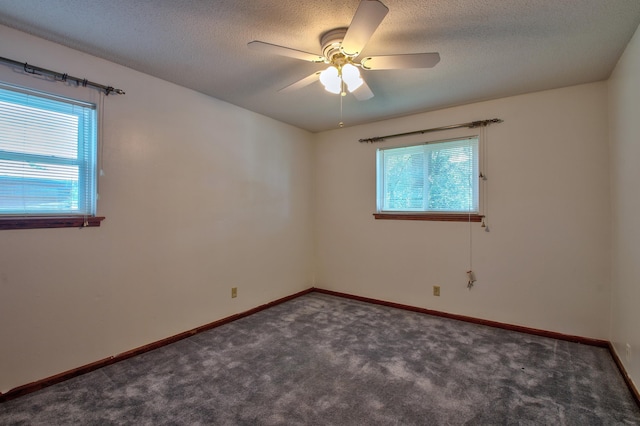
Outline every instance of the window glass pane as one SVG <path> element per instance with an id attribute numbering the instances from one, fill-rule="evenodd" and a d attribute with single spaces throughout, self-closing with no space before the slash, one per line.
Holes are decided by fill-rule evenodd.
<path id="1" fill-rule="evenodd" d="M 77 115 L 66 114 L 0 101 L 0 133 L 2 137 L 0 141 L 0 150 L 12 152 L 76 158 L 78 149 L 78 124 L 79 120 Z"/>
<path id="2" fill-rule="evenodd" d="M 479 212 L 478 198 L 478 176 L 479 172 L 478 161 L 478 139 L 475 137 L 459 140 L 438 142 L 408 147 L 383 149 L 378 151 L 378 210 L 383 211 L 402 211 L 413 212 L 417 211 L 438 212 Z"/>
<path id="3" fill-rule="evenodd" d="M 68 211 L 76 211 L 79 206 L 78 187 L 79 179 L 78 166 L 63 166 L 44 163 L 31 163 L 4 161 L 0 161 L 0 185 L 2 189 L 0 201 L 0 213 L 9 213 L 19 211 L 29 211 L 35 213 L 55 213 L 61 210 Z"/>
<path id="4" fill-rule="evenodd" d="M 476 197 L 473 196 L 477 185 L 477 175 L 473 172 L 476 170 L 477 156 L 474 152 L 474 144 L 466 142 L 462 144 L 456 142 L 428 145 L 429 157 L 429 185 L 427 210 L 438 211 L 477 211 Z"/>
<path id="5" fill-rule="evenodd" d="M 385 184 L 384 193 L 385 203 L 390 209 L 399 210 L 411 210 L 422 209 L 424 201 L 424 186 L 425 182 L 424 167 L 424 153 L 422 149 L 410 149 L 403 149 L 395 150 L 386 154 L 384 158 Z"/>
<path id="6" fill-rule="evenodd" d="M 0 85 L 0 214 L 10 215 L 76 214 L 95 215 L 95 174 L 97 134 L 95 106 L 57 97 L 53 99 L 47 95 L 25 89 Z"/>

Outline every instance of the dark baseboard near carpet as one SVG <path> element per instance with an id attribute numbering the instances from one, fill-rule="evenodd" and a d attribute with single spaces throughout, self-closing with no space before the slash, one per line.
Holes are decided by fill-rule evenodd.
<path id="1" fill-rule="evenodd" d="M 0 403 L 14 399 L 64 381 L 135 356 L 147 352 L 192 336 L 199 333 L 212 329 L 236 320 L 246 317 L 261 311 L 309 293 L 313 291 L 313 287 L 300 292 L 284 297 L 241 313 L 235 314 L 210 323 L 149 344 L 139 347 L 135 349 L 67 371 L 47 378 L 23 385 L 10 390 L 5 393 L 0 393 Z"/>
<path id="2" fill-rule="evenodd" d="M 318 288 L 311 289 L 316 292 L 359 301 L 436 316 L 482 325 L 513 331 L 561 340 L 582 344 L 606 348 L 608 349 L 622 376 L 633 397 L 640 408 L 640 393 L 633 383 L 616 352 L 611 342 L 603 340 L 570 335 L 554 332 L 498 322 L 433 310 L 360 296 Z"/>
<path id="3" fill-rule="evenodd" d="M 612 343 L 609 341 L 608 348 L 610 353 L 619 370 L 622 375 L 624 380 L 635 399 L 636 402 L 639 408 L 640 406 L 640 393 L 633 383 L 619 357 Z"/>
<path id="4" fill-rule="evenodd" d="M 560 333 L 520 326 L 503 323 L 455 314 L 391 302 L 365 297 L 348 294 L 325 289 L 313 288 L 314 291 L 335 296 L 401 309 L 416 312 L 482 325 L 535 335 L 594 346 L 609 348 L 609 341 L 564 334 Z"/>
<path id="5" fill-rule="evenodd" d="M 570 335 L 481 319 L 386 301 L 313 287 L 254 308 L 161 340 L 140 347 L 109 358 L 104 359 L 37 381 L 14 388 L 5 393 L 0 393 L 0 403 L 11 400 L 72 378 L 124 360 L 178 341 L 194 335 L 220 326 L 245 317 L 312 292 L 316 292 L 349 299 L 451 319 L 497 328 L 545 337 L 599 347 L 607 348 L 621 373 L 638 406 L 640 407 L 640 394 L 631 380 L 616 352 L 609 341 Z"/>

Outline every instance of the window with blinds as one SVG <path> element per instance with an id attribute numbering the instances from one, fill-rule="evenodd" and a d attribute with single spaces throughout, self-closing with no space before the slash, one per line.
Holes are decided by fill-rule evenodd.
<path id="1" fill-rule="evenodd" d="M 479 146 L 477 137 L 434 142 L 408 147 L 378 149 L 377 154 L 377 212 L 421 212 L 444 213 L 470 213 L 477 214 L 479 210 Z"/>
<path id="2" fill-rule="evenodd" d="M 96 161 L 97 129 L 95 105 L 0 83 L 0 216 L 66 216 L 73 215 L 94 216 L 96 209 Z"/>

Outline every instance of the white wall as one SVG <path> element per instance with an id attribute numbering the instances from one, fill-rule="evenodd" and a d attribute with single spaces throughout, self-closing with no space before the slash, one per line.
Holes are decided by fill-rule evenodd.
<path id="1" fill-rule="evenodd" d="M 111 356 L 294 293 L 312 286 L 311 188 L 312 134 L 115 64 L 0 26 L 0 55 L 124 89 L 127 95 L 106 97 L 104 106 L 104 176 L 100 181 L 99 215 L 107 216 L 100 228 L 0 231 L 0 392 Z M 96 91 L 43 81 L 0 65 L 0 80 L 76 97 L 97 99 Z M 231 286 L 239 287 L 238 299 L 230 299 Z"/>
<path id="2" fill-rule="evenodd" d="M 610 235 L 609 188 L 607 131 L 607 83 L 595 83 L 463 106 L 318 134 L 315 154 L 317 287 L 453 313 L 592 338 L 607 339 L 609 317 Z M 504 123 L 488 127 L 487 210 L 490 232 L 486 232 L 477 224 L 471 226 L 473 265 L 478 281 L 470 292 L 466 286 L 466 274 L 469 264 L 470 225 L 462 223 L 375 220 L 375 150 L 381 146 L 396 146 L 478 133 L 468 129 L 392 139 L 379 144 L 361 144 L 357 139 L 417 130 L 495 117 L 502 118 Z M 432 296 L 433 285 L 441 285 L 441 297 Z"/>
<path id="3" fill-rule="evenodd" d="M 619 356 L 637 387 L 640 376 L 640 311 L 637 306 L 640 299 L 640 227 L 637 222 L 640 209 L 640 168 L 637 163 L 640 158 L 640 118 L 638 114 L 640 110 L 640 30 L 638 30 L 628 45 L 609 82 L 611 166 L 612 242 L 612 317 L 611 340 Z M 631 355 L 627 355 L 626 344 L 631 345 Z"/>

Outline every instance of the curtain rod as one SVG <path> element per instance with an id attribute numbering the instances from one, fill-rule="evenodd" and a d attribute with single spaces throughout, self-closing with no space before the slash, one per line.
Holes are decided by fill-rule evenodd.
<path id="1" fill-rule="evenodd" d="M 87 87 L 88 86 L 104 91 L 107 96 L 111 93 L 120 94 L 126 94 L 123 90 L 115 88 L 111 86 L 107 86 L 83 79 L 54 71 L 30 65 L 26 62 L 23 63 L 6 58 L 0 56 L 0 62 L 22 68 L 25 73 L 53 77 L 54 81 L 58 81 L 62 82 L 73 81 L 79 86 Z"/>
<path id="2" fill-rule="evenodd" d="M 359 139 L 359 142 L 364 143 L 371 143 L 380 142 L 386 139 L 417 134 L 422 134 L 432 132 L 454 129 L 459 128 L 473 128 L 487 126 L 493 123 L 502 123 L 503 120 L 496 118 L 493 119 L 476 121 L 460 124 L 439 127 L 415 131 L 391 135 L 368 138 Z"/>

